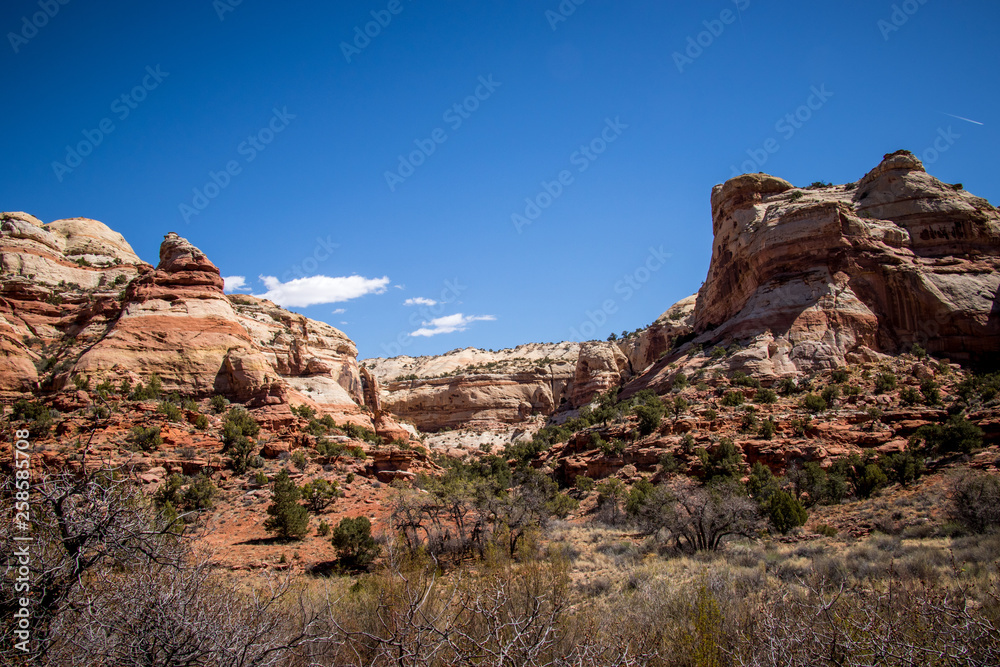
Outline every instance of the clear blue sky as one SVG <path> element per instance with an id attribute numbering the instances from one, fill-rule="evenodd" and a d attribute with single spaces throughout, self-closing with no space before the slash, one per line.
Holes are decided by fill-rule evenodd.
<path id="1" fill-rule="evenodd" d="M 557 0 L 530 2 L 397 1 L 335 2 L 196 1 L 177 3 L 51 1 L 47 18 L 37 0 L 9 0 L 0 10 L 0 74 L 4 90 L 0 210 L 25 210 L 46 221 L 75 216 L 97 218 L 124 234 L 141 257 L 155 265 L 162 235 L 174 230 L 203 249 L 226 276 L 245 276 L 245 291 L 299 303 L 344 300 L 290 308 L 340 327 L 358 343 L 362 358 L 390 353 L 433 354 L 465 346 L 500 348 L 528 342 L 605 336 L 646 325 L 674 302 L 696 291 L 706 274 L 711 248 L 710 190 L 738 170 L 767 171 L 799 184 L 855 181 L 889 152 L 904 147 L 922 155 L 945 133 L 930 171 L 996 203 L 1000 200 L 996 175 L 1000 4 L 987 0 L 950 3 L 939 0 L 892 2 L 795 3 L 755 0 L 684 3 L 584 1 L 562 21 Z M 411 173 L 398 159 L 419 149 L 430 152 Z M 66 148 L 95 140 L 101 143 L 78 162 Z M 210 171 L 225 188 L 208 187 L 211 200 L 198 201 L 193 191 L 212 183 Z M 407 298 L 446 301 L 436 306 L 404 305 Z M 511 214 L 539 214 L 517 230 Z M 549 206 L 527 212 L 526 197 Z M 798 111 L 807 121 L 777 124 Z M 742 166 L 753 154 L 767 161 Z"/>

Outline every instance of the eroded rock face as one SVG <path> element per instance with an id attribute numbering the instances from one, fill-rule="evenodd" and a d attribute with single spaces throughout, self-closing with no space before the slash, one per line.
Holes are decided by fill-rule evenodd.
<path id="1" fill-rule="evenodd" d="M 988 202 L 930 176 L 912 154 L 902 152 L 890 155 L 858 183 L 803 190 L 777 178 L 761 174 L 740 176 L 714 188 L 712 195 L 714 250 L 707 280 L 698 295 L 692 322 L 702 344 L 736 340 L 750 343 L 741 362 L 751 371 L 773 376 L 843 365 L 848 355 L 864 349 L 896 354 L 918 343 L 930 352 L 963 360 L 977 360 L 1000 349 L 1000 214 Z"/>
<path id="2" fill-rule="evenodd" d="M 615 343 L 589 342 L 581 345 L 578 359 L 570 391 L 570 402 L 573 408 L 581 407 L 590 403 L 600 394 L 611 388 L 619 386 L 632 375 L 628 359 Z"/>
<path id="3" fill-rule="evenodd" d="M 223 293 L 220 272 L 198 248 L 171 232 L 160 246 L 160 263 L 155 270 L 146 270 L 128 286 L 121 314 L 109 332 L 73 365 L 71 374 L 99 377 L 119 364 L 147 376 L 155 372 L 160 378 L 166 391 L 176 391 L 202 396 L 216 393 L 248 398 L 278 376 L 260 353 L 254 349 L 247 331 L 242 327 L 228 299 Z"/>
<path id="4" fill-rule="evenodd" d="M 253 406 L 283 406 L 290 402 L 305 404 L 369 428 L 378 427 L 363 409 L 363 394 L 353 341 L 337 329 L 284 310 L 269 302 L 246 296 L 226 297 L 218 268 L 194 245 L 172 232 L 163 239 L 157 268 L 141 263 L 124 239 L 101 223 L 84 219 L 63 220 L 47 225 L 24 213 L 0 214 L 0 266 L 4 272 L 0 297 L 0 391 L 57 390 L 67 387 L 75 376 L 89 376 L 95 384 L 101 380 L 143 382 L 156 372 L 166 390 L 193 396 L 222 394 Z M 396 438 L 404 435 L 388 415 L 381 425 Z"/>

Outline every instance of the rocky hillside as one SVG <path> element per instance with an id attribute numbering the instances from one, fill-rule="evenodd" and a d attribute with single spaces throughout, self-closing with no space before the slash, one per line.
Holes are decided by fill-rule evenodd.
<path id="1" fill-rule="evenodd" d="M 0 392 L 72 392 L 78 382 L 119 384 L 126 380 L 134 385 L 157 375 L 164 391 L 199 398 L 221 395 L 254 407 L 270 406 L 276 420 L 290 421 L 289 404 L 300 404 L 329 413 L 350 416 L 353 421 L 403 438 L 407 433 L 371 404 L 378 388 L 368 387 L 357 365 L 355 345 L 343 332 L 247 295 L 225 296 L 219 269 L 196 247 L 174 233 L 167 234 L 160 248 L 160 259 L 155 268 L 141 261 L 122 237 L 98 221 L 83 219 L 62 220 L 46 224 L 25 213 L 0 213 L 0 350 Z"/>
<path id="2" fill-rule="evenodd" d="M 965 362 L 996 362 L 1000 341 L 1000 214 L 990 203 L 965 191 L 960 184 L 946 184 L 931 176 L 909 151 L 892 153 L 857 183 L 799 188 L 781 179 L 763 174 L 742 175 L 712 189 L 714 244 L 709 274 L 693 305 L 693 335 L 675 341 L 671 354 L 641 380 L 638 387 L 669 385 L 668 364 L 677 362 L 700 369 L 714 345 L 741 346 L 725 360 L 725 369 L 749 372 L 765 382 L 876 357 L 879 353 L 896 355 L 918 345 L 936 355 Z"/>

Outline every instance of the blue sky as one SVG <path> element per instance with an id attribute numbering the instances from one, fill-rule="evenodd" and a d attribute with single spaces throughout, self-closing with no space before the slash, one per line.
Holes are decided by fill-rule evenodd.
<path id="1" fill-rule="evenodd" d="M 684 3 L 586 1 L 484 2 L 389 0 L 332 3 L 213 0 L 167 3 L 10 0 L 0 10 L 0 80 L 6 93 L 0 167 L 0 210 L 25 210 L 46 221 L 78 216 L 98 219 L 124 234 L 142 258 L 155 264 L 162 235 L 174 230 L 203 249 L 227 277 L 245 276 L 244 292 L 270 295 L 297 311 L 340 327 L 357 342 L 361 357 L 440 353 L 460 347 L 504 348 L 527 342 L 595 338 L 647 325 L 674 302 L 695 292 L 706 275 L 711 249 L 710 188 L 741 171 L 767 171 L 799 184 L 856 181 L 887 153 L 904 147 L 927 159 L 929 172 L 997 203 L 1000 199 L 996 174 L 1000 3 L 985 1 L 791 3 L 761 0 Z"/>

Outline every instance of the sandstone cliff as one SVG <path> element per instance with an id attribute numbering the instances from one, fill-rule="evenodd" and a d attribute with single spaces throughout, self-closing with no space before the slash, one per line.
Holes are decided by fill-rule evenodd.
<path id="1" fill-rule="evenodd" d="M 90 377 L 92 382 L 130 380 L 143 381 L 156 372 L 165 391 L 200 397 L 221 394 L 252 405 L 285 405 L 284 414 L 271 415 L 272 420 L 290 421 L 287 403 L 303 403 L 322 410 L 351 415 L 354 421 L 370 427 L 376 425 L 368 414 L 355 345 L 341 330 L 287 311 L 270 302 L 243 295 L 225 296 L 219 270 L 198 248 L 172 232 L 165 237 L 156 269 L 140 260 L 125 240 L 101 222 L 79 218 L 45 224 L 26 213 L 0 213 L 0 391 L 57 391 L 70 387 L 75 377 Z M 406 436 L 387 414 L 378 422 L 393 438 Z"/>
<path id="2" fill-rule="evenodd" d="M 671 360 L 695 370 L 713 364 L 708 351 L 716 345 L 729 346 L 728 355 L 718 363 L 729 370 L 742 369 L 763 380 L 842 366 L 852 360 L 877 358 L 879 354 L 898 354 L 918 344 L 931 353 L 960 361 L 988 361 L 1000 348 L 1000 213 L 987 201 L 932 177 L 912 154 L 902 151 L 889 155 L 857 183 L 800 189 L 781 179 L 763 174 L 742 175 L 712 189 L 714 245 L 708 276 L 696 299 L 692 315 L 693 339 L 655 367 L 635 386 L 657 386 L 669 382 Z"/>

